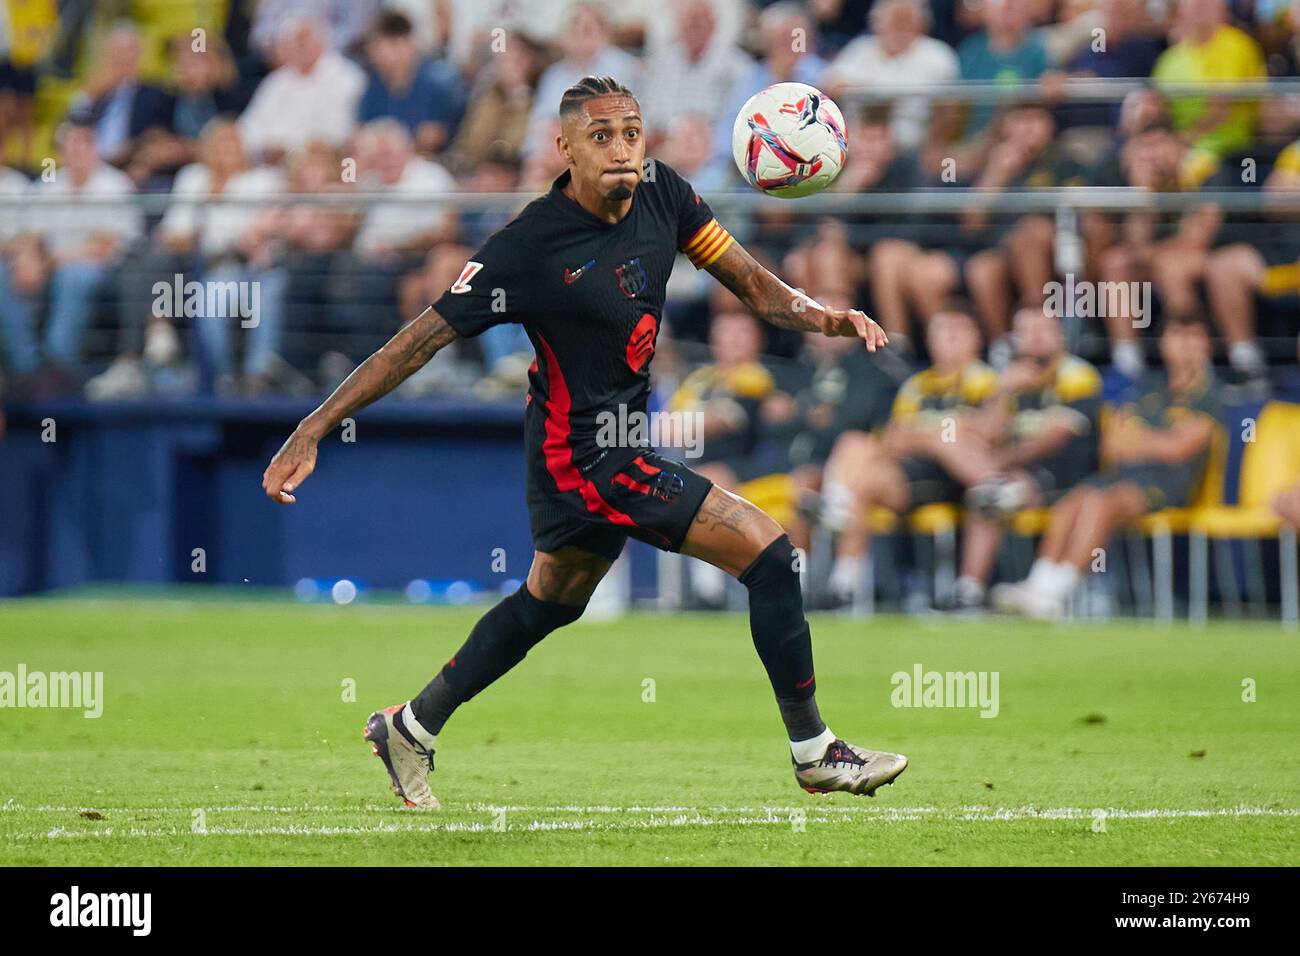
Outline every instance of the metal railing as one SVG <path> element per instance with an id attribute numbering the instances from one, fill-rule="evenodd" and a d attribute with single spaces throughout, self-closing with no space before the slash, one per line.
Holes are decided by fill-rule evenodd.
<path id="1" fill-rule="evenodd" d="M 1110 186 L 1059 187 L 990 191 L 953 185 L 945 188 L 927 188 L 896 192 L 838 192 L 833 190 L 793 200 L 774 198 L 746 188 L 728 192 L 706 191 L 702 194 L 716 210 L 744 214 L 766 211 L 792 212 L 802 216 L 834 215 L 838 216 L 957 213 L 994 206 L 999 214 L 1049 213 L 1064 207 L 1082 210 L 1177 212 L 1210 204 L 1235 213 L 1300 213 L 1300 192 L 1266 192 L 1256 188 L 1194 192 L 1156 192 L 1134 187 Z M 408 193 L 358 192 L 286 193 L 278 198 L 222 196 L 198 199 L 157 192 L 138 193 L 125 197 L 94 197 L 42 196 L 0 197 L 0 214 L 9 209 L 27 212 L 49 209 L 133 206 L 148 214 L 164 214 L 173 204 L 189 206 L 240 206 L 268 208 L 278 205 L 319 205 L 354 207 L 359 211 L 378 204 L 425 207 L 430 211 L 515 213 L 540 193 L 476 193 L 406 194 Z"/>
<path id="2" fill-rule="evenodd" d="M 1149 78 L 1066 78 L 1058 86 L 1060 100 L 1079 102 L 1118 102 L 1134 91 L 1153 90 L 1172 99 L 1200 97 L 1235 100 L 1254 100 L 1300 94 L 1300 79 L 1284 78 L 1243 81 L 1191 83 L 1162 83 Z M 886 88 L 847 86 L 836 96 L 839 103 L 876 104 L 904 97 L 918 97 L 984 104 L 1023 100 L 1041 95 L 1042 85 L 1037 79 L 1019 82 L 960 81 L 940 84 L 892 85 Z"/>

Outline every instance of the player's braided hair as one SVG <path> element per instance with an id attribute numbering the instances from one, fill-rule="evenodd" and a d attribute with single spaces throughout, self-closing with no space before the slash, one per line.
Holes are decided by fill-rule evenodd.
<path id="1" fill-rule="evenodd" d="M 563 118 L 579 112 L 584 102 L 594 98 L 610 95 L 626 96 L 635 100 L 634 94 L 624 85 L 611 76 L 587 75 L 564 92 L 559 109 L 559 115 Z"/>

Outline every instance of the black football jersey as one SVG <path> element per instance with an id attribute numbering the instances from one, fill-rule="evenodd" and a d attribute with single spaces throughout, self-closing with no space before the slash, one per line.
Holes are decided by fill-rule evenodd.
<path id="1" fill-rule="evenodd" d="M 598 447 L 598 414 L 603 411 L 645 412 L 650 389 L 649 366 L 654 354 L 669 276 L 679 249 L 687 254 L 696 268 L 704 268 L 724 253 L 734 240 L 688 183 L 665 163 L 655 161 L 635 191 L 629 213 L 615 225 L 600 220 L 562 192 L 570 177 L 568 170 L 555 180 L 548 194 L 529 203 L 519 216 L 485 242 L 433 308 L 463 337 L 472 337 L 500 323 L 521 323 L 537 355 L 530 371 L 527 430 L 530 454 L 540 450 L 553 477 L 588 469 L 617 449 Z"/>

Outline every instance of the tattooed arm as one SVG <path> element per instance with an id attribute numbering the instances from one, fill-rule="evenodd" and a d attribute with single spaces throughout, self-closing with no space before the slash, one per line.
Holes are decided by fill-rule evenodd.
<path id="1" fill-rule="evenodd" d="M 263 487 L 267 496 L 282 504 L 295 503 L 293 492 L 314 470 L 318 442 L 346 418 L 385 395 L 425 364 L 456 337 L 456 333 L 431 306 L 401 329 L 393 338 L 355 369 L 316 410 L 303 419 L 269 464 L 263 475 Z"/>
<path id="2" fill-rule="evenodd" d="M 734 242 L 707 270 L 738 297 L 755 316 L 774 325 L 789 329 L 818 332 L 830 336 L 860 337 L 871 352 L 887 344 L 888 339 L 883 329 L 859 310 L 841 310 L 824 307 L 805 294 L 792 288 L 761 266 L 738 242 Z"/>

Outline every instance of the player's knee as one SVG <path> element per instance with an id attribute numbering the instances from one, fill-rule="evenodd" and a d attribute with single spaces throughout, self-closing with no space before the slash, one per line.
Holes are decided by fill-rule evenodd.
<path id="1" fill-rule="evenodd" d="M 740 576 L 739 580 L 752 592 L 758 590 L 774 595 L 791 595 L 801 605 L 802 601 L 799 580 L 799 576 L 802 565 L 802 556 L 792 543 L 788 535 L 783 533 L 768 545 Z"/>
<path id="2" fill-rule="evenodd" d="M 585 610 L 587 601 L 583 600 L 580 604 L 562 603 L 539 599 L 533 595 L 526 584 L 507 600 L 511 602 L 511 610 L 523 630 L 527 633 L 543 636 L 579 619 Z"/>

